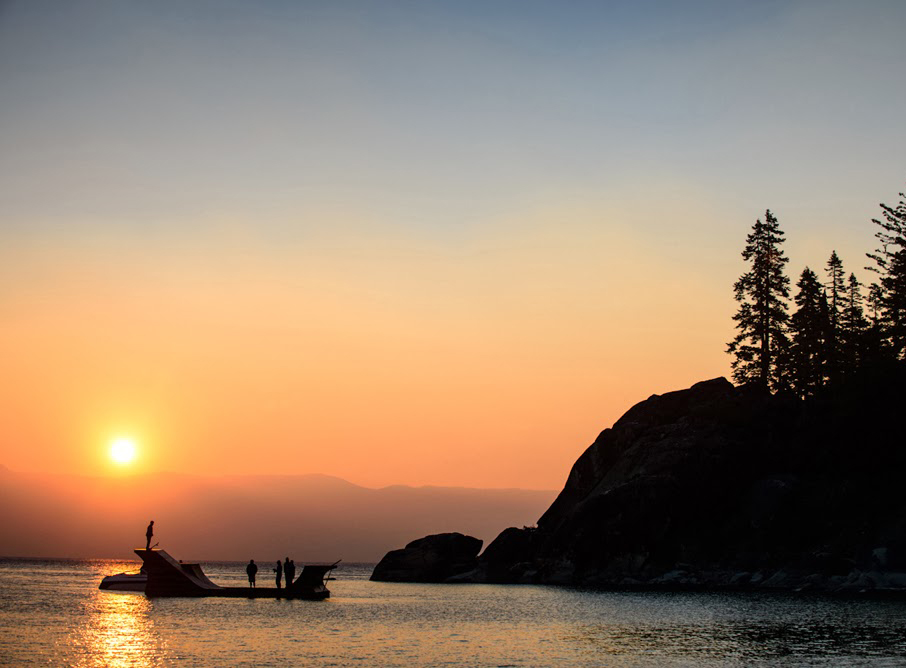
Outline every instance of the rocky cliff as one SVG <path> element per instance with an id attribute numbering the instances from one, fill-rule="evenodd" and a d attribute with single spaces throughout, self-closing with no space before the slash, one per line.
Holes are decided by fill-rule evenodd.
<path id="1" fill-rule="evenodd" d="M 906 495 L 903 491 L 906 468 L 906 441 L 902 424 L 905 371 L 901 365 L 864 375 L 808 401 L 736 387 L 723 378 L 701 382 L 688 389 L 652 397 L 634 406 L 578 458 L 561 493 L 533 528 L 507 528 L 487 548 L 467 580 L 489 582 L 532 582 L 627 588 L 712 588 L 850 591 L 906 589 Z"/>

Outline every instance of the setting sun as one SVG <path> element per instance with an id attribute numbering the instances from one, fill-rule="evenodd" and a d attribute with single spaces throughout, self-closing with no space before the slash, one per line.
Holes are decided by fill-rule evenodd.
<path id="1" fill-rule="evenodd" d="M 117 438 L 111 443 L 110 450 L 110 456 L 113 461 L 119 464 L 124 464 L 129 463 L 135 459 L 137 451 L 135 442 L 129 438 Z"/>

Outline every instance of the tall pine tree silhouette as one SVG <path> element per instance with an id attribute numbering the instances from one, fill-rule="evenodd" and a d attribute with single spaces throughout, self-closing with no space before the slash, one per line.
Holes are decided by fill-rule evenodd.
<path id="1" fill-rule="evenodd" d="M 738 334 L 728 345 L 727 352 L 735 356 L 732 365 L 734 379 L 739 383 L 756 383 L 767 389 L 776 389 L 784 385 L 777 363 L 778 356 L 783 356 L 788 346 L 786 331 L 788 316 L 789 279 L 783 271 L 788 261 L 780 247 L 784 240 L 784 234 L 780 229 L 778 221 L 768 209 L 763 222 L 757 219 L 748 237 L 741 257 L 751 264 L 751 269 L 740 277 L 734 285 L 734 298 L 740 305 L 734 317 Z"/>
<path id="2" fill-rule="evenodd" d="M 826 270 L 828 281 L 826 285 L 829 316 L 829 335 L 826 342 L 827 352 L 827 374 L 830 380 L 834 381 L 838 380 L 841 373 L 842 341 L 842 335 L 840 323 L 842 304 L 846 290 L 842 261 L 834 249 L 827 263 Z"/>
<path id="3" fill-rule="evenodd" d="M 878 297 L 882 330 L 890 350 L 896 358 L 906 358 L 906 200 L 906 195 L 900 193 L 901 200 L 895 208 L 881 203 L 883 220 L 875 219 L 871 221 L 881 228 L 875 235 L 882 247 L 867 256 L 875 261 L 875 266 L 867 268 L 880 274 Z"/>
<path id="4" fill-rule="evenodd" d="M 784 359 L 784 372 L 795 392 L 803 397 L 811 395 L 824 385 L 828 370 L 828 360 L 830 348 L 831 328 L 830 310 L 827 299 L 817 275 L 807 266 L 803 271 L 797 284 L 799 290 L 794 298 L 797 309 L 790 319 L 790 329 L 791 337 L 789 353 Z"/>
<path id="5" fill-rule="evenodd" d="M 841 363 L 844 374 L 853 373 L 871 354 L 871 342 L 868 336 L 869 328 L 869 323 L 864 314 L 863 304 L 862 287 L 855 274 L 851 273 L 849 276 L 841 307 L 840 318 Z"/>

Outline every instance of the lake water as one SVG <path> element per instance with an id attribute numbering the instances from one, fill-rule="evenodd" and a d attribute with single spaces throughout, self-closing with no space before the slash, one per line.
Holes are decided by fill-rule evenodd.
<path id="1" fill-rule="evenodd" d="M 369 582 L 370 565 L 345 565 L 331 584 L 332 598 L 322 602 L 257 599 L 146 599 L 143 594 L 104 592 L 97 588 L 102 575 L 138 568 L 138 563 L 103 560 L 71 561 L 0 559 L 0 665 L 130 666 L 440 666 L 901 666 L 906 665 L 906 602 L 844 600 L 780 595 L 613 593 L 535 586 L 389 584 Z M 245 583 L 244 563 L 209 563 L 202 566 L 216 583 L 238 585 Z"/>

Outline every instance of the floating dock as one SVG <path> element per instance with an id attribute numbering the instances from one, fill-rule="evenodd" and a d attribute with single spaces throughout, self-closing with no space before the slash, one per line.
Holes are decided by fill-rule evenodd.
<path id="1" fill-rule="evenodd" d="M 198 563 L 183 563 L 175 559 L 165 551 L 160 549 L 135 549 L 134 551 L 143 561 L 143 568 L 148 577 L 144 593 L 149 597 L 226 597 L 249 598 L 281 598 L 315 600 L 321 600 L 329 597 L 330 593 L 326 586 L 330 574 L 339 562 L 331 564 L 323 563 L 305 564 L 298 578 L 287 587 L 279 589 L 275 587 L 223 587 L 212 582 L 204 573 Z"/>

